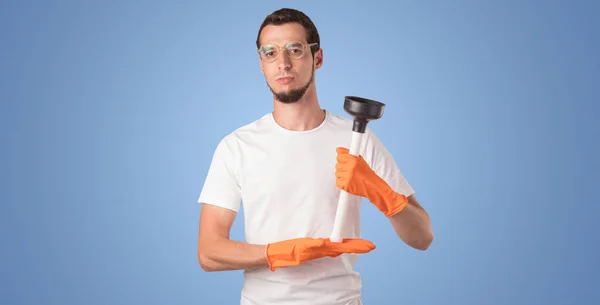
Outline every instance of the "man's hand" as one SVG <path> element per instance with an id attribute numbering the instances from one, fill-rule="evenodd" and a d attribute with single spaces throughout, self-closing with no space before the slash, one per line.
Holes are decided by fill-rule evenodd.
<path id="1" fill-rule="evenodd" d="M 357 254 L 370 252 L 375 249 L 375 245 L 371 241 L 360 239 L 345 239 L 341 242 L 332 242 L 327 238 L 298 238 L 289 240 L 268 244 L 266 250 L 266 257 L 271 271 L 275 271 L 277 268 L 300 265 L 306 261 L 327 257 L 336 257 L 344 253 L 353 253 Z"/>
<path id="2" fill-rule="evenodd" d="M 391 222 L 398 236 L 410 246 L 416 249 L 422 250 L 426 250 L 432 242 L 433 236 L 429 217 L 426 211 L 422 208 L 413 195 L 409 198 L 396 192 L 380 177 L 373 171 L 361 156 L 356 156 L 350 155 L 348 149 L 344 148 L 337 148 L 336 180 L 336 184 L 339 188 L 355 195 L 365 197 L 379 209 L 382 213 L 386 215 Z"/>
<path id="3" fill-rule="evenodd" d="M 395 215 L 405 208 L 408 202 L 407 197 L 396 192 L 380 177 L 375 173 L 361 156 L 354 156 L 349 154 L 349 150 L 342 147 L 337 147 L 336 182 L 337 187 L 349 193 L 359 196 L 365 197 L 379 209 L 384 214 L 388 217 Z"/>

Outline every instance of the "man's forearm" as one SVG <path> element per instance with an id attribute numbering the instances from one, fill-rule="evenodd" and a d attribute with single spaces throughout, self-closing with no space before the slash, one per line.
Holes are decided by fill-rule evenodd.
<path id="1" fill-rule="evenodd" d="M 208 271 L 222 271 L 233 270 L 250 269 L 269 266 L 265 255 L 266 245 L 255 245 L 242 242 L 225 239 L 220 239 L 204 243 L 198 249 L 198 256 L 199 262 L 203 270 Z"/>
<path id="2" fill-rule="evenodd" d="M 409 197 L 409 203 L 398 213 L 389 217 L 391 223 L 398 236 L 406 243 L 413 248 L 421 250 L 426 250 L 430 245 L 433 239 L 433 234 L 430 223 L 430 219 L 426 211 L 417 203 L 415 199 Z"/>

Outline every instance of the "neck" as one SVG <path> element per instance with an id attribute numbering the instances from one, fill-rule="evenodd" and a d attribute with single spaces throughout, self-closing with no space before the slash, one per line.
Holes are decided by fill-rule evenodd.
<path id="1" fill-rule="evenodd" d="M 325 118 L 325 112 L 320 107 L 316 93 L 312 90 L 308 90 L 304 96 L 297 102 L 289 104 L 282 103 L 276 100 L 274 102 L 273 119 L 283 128 L 294 131 L 305 131 L 313 129 L 319 126 Z"/>

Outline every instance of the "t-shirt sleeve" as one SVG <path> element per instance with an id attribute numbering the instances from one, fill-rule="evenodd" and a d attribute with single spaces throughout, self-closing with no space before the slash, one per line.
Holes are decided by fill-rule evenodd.
<path id="1" fill-rule="evenodd" d="M 220 141 L 214 152 L 212 159 L 202 190 L 198 199 L 198 203 L 203 204 L 209 204 L 232 210 L 238 213 L 241 203 L 241 190 L 239 182 L 237 178 L 237 162 L 235 156 L 235 147 L 234 138 L 226 137 Z"/>
<path id="2" fill-rule="evenodd" d="M 379 176 L 387 182 L 390 186 L 393 189 L 398 193 L 405 195 L 407 197 L 414 194 L 415 192 L 411 185 L 408 182 L 399 168 L 394 158 L 385 146 L 371 130 L 367 128 L 366 134 L 366 143 L 363 153 L 365 160 L 377 174 Z"/>

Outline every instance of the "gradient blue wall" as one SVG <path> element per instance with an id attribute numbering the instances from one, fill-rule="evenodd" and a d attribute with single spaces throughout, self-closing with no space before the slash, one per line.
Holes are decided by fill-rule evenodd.
<path id="1" fill-rule="evenodd" d="M 237 304 L 242 272 L 204 273 L 195 261 L 199 207 L 196 203 L 214 148 L 224 135 L 270 111 L 273 104 L 258 65 L 254 42 L 259 24 L 270 11 L 287 6 L 304 10 L 319 27 L 326 62 L 317 75 L 318 91 L 323 107 L 342 115 L 343 95 L 360 95 L 388 103 L 384 119 L 370 125 L 388 147 L 432 218 L 436 238 L 428 252 L 418 252 L 401 243 L 384 217 L 370 205 L 364 207 L 364 236 L 379 247 L 361 258 L 357 267 L 363 274 L 365 304 L 461 304 L 512 305 L 597 304 L 600 293 L 598 287 L 598 205 L 599 157 L 598 94 L 599 81 L 598 4 L 591 1 L 403 1 L 387 4 L 358 1 L 258 1 L 201 4 L 197 1 L 3 1 L 0 5 L 0 132 L 2 144 L 0 235 L 0 305 L 201 304 Z M 233 238 L 243 239 L 243 223 L 240 217 L 233 229 Z"/>

